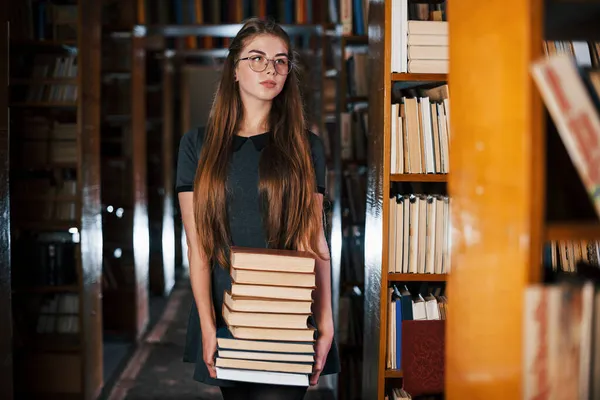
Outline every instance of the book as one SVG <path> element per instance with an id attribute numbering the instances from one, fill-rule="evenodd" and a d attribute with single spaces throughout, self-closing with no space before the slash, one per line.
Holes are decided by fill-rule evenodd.
<path id="1" fill-rule="evenodd" d="M 533 63 L 531 67 L 531 73 L 568 153 L 590 197 L 599 217 L 600 215 L 600 159 L 600 118 L 573 57 L 565 54 L 557 54 Z"/>
<path id="2" fill-rule="evenodd" d="M 298 374 L 267 371 L 246 370 L 242 369 L 224 368 L 216 366 L 216 373 L 218 379 L 267 384 L 273 384 L 293 386 L 309 386 L 308 375 L 304 374 Z"/>
<path id="3" fill-rule="evenodd" d="M 236 283 L 245 284 L 255 284 L 275 286 L 299 287 L 314 288 L 315 286 L 315 273 L 299 273 L 289 272 L 267 271 L 245 269 L 239 269 L 232 265 L 231 272 L 231 276 Z"/>
<path id="4" fill-rule="evenodd" d="M 243 327 L 241 326 L 252 327 L 259 326 L 265 328 L 303 329 L 308 328 L 307 321 L 310 314 L 291 314 L 269 313 L 246 312 L 232 311 L 224 303 L 223 308 L 223 318 L 229 324 L 234 326 Z"/>
<path id="5" fill-rule="evenodd" d="M 306 252 L 287 250 L 261 249 L 253 249 L 233 246 L 231 249 L 231 263 L 234 268 L 238 270 L 247 269 L 261 271 L 277 271 L 295 273 L 314 273 L 315 263 L 315 259 L 310 253 Z"/>
<path id="6" fill-rule="evenodd" d="M 233 296 L 230 291 L 226 291 L 224 297 L 224 303 L 230 310 L 235 311 L 274 313 L 297 314 L 311 314 L 312 301 L 283 300 L 281 299 L 276 300 L 260 298 Z"/>

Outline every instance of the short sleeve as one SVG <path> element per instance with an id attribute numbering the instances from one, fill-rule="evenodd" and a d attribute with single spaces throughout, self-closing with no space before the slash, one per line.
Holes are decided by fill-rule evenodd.
<path id="1" fill-rule="evenodd" d="M 193 191 L 194 181 L 204 134 L 204 129 L 195 129 L 184 134 L 180 141 L 178 156 L 176 178 L 176 193 Z"/>
<path id="2" fill-rule="evenodd" d="M 317 191 L 322 194 L 325 194 L 326 188 L 326 159 L 324 145 L 322 139 L 317 135 L 311 132 L 310 131 L 309 138 L 311 148 L 311 152 L 314 170 L 315 170 Z"/>

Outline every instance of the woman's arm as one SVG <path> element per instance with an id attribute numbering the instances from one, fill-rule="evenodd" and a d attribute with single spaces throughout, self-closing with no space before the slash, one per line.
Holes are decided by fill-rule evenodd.
<path id="1" fill-rule="evenodd" d="M 328 256 L 325 260 L 317 256 L 316 263 L 316 289 L 314 293 L 313 315 L 314 315 L 318 329 L 318 336 L 315 348 L 315 361 L 314 370 L 310 382 L 313 386 L 317 383 L 321 372 L 323 368 L 333 340 L 334 334 L 334 328 L 331 301 L 331 277 L 330 260 Z M 320 222 L 319 245 L 318 253 L 329 256 L 329 250 L 323 228 L 323 221 Z M 323 194 L 315 194 L 318 198 L 319 210 L 319 214 L 322 215 Z"/>
<path id="2" fill-rule="evenodd" d="M 211 271 L 210 266 L 198 244 L 194 214 L 193 197 L 193 192 L 182 192 L 178 194 L 183 223 L 186 235 L 188 250 L 188 256 L 190 268 L 190 278 L 193 295 L 195 300 L 199 315 L 202 333 L 204 362 L 206 363 L 211 377 L 216 378 L 216 373 L 214 366 L 214 355 L 216 351 L 216 324 L 211 289 Z"/>

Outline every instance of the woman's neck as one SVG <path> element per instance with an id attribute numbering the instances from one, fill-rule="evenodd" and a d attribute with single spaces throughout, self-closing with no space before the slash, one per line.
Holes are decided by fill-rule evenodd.
<path id="1" fill-rule="evenodd" d="M 252 136 L 266 132 L 268 129 L 268 117 L 271 109 L 272 101 L 264 101 L 245 99 L 250 101 L 243 101 L 244 109 L 244 118 L 240 126 L 240 129 L 238 135 L 247 137 Z"/>

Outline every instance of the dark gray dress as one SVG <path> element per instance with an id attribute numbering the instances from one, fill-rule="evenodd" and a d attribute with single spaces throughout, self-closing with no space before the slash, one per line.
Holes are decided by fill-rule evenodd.
<path id="1" fill-rule="evenodd" d="M 258 187 L 259 178 L 258 169 L 261 153 L 269 138 L 269 133 L 264 133 L 248 138 L 235 136 L 233 141 L 232 156 L 227 182 L 227 202 L 230 232 L 232 237 L 232 245 L 257 248 L 267 248 L 259 206 Z M 196 129 L 185 134 L 180 141 L 177 169 L 176 192 L 193 191 L 194 179 L 204 135 L 204 129 Z M 195 302 L 192 302 L 189 317 L 186 344 L 184 352 L 184 361 L 195 363 L 194 379 L 208 384 L 220 386 L 235 386 L 236 382 L 210 378 L 203 360 L 201 338 L 200 322 Z M 223 293 L 231 288 L 231 278 L 227 271 L 215 265 L 212 269 L 212 292 L 216 318 L 217 329 L 225 327 L 225 323 L 222 317 Z M 318 191 L 324 194 L 326 185 L 326 162 L 323 144 L 320 138 L 313 133 L 308 132 Z M 322 375 L 332 374 L 340 371 L 339 357 L 335 340 L 328 355 Z"/>

